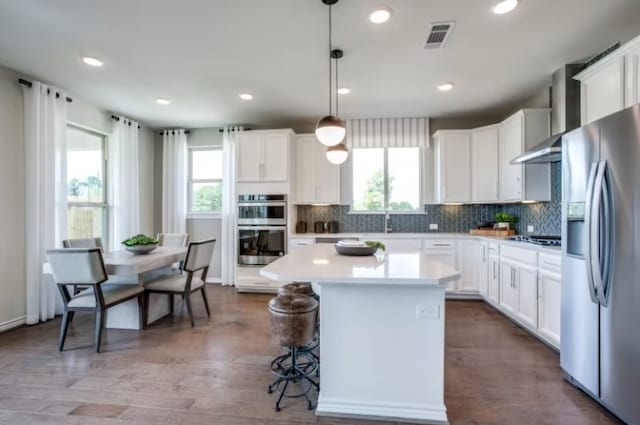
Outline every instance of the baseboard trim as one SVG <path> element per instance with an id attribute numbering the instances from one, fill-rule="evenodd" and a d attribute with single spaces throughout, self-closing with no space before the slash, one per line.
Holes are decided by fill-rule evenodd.
<path id="1" fill-rule="evenodd" d="M 211 283 L 217 284 L 221 284 L 222 282 L 222 278 L 212 277 L 207 277 L 205 282 L 208 284 Z"/>
<path id="2" fill-rule="evenodd" d="M 321 416 L 348 417 L 364 419 L 382 420 L 394 420 L 413 423 L 441 425 L 449 423 L 447 417 L 445 405 L 393 403 L 385 403 L 356 400 L 333 399 L 324 397 L 320 394 L 316 411 L 316 415 Z"/>
<path id="3" fill-rule="evenodd" d="M 26 316 L 22 316 L 11 320 L 0 323 L 0 333 L 7 331 L 26 324 Z"/>

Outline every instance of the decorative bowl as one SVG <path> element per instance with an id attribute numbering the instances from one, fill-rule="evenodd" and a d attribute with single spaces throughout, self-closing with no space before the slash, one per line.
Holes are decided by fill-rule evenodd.
<path id="1" fill-rule="evenodd" d="M 335 248 L 338 254 L 342 255 L 351 256 L 370 256 L 375 254 L 378 249 L 378 246 L 347 246 L 336 244 Z"/>
<path id="2" fill-rule="evenodd" d="M 129 246 L 125 245 L 125 249 L 129 252 L 133 253 L 135 255 L 142 255 L 147 254 L 155 250 L 158 246 L 158 244 L 148 244 L 146 245 L 135 245 Z"/>

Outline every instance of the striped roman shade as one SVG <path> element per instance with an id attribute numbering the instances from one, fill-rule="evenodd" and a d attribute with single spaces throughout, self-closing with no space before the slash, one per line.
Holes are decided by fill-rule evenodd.
<path id="1" fill-rule="evenodd" d="M 397 118 L 363 119 L 345 120 L 347 129 L 346 142 L 349 148 L 401 147 L 429 147 L 429 118 Z"/>

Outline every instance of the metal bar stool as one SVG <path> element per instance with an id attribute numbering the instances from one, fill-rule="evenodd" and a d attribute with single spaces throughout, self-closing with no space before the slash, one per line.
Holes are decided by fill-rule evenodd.
<path id="1" fill-rule="evenodd" d="M 308 409 L 312 410 L 314 406 L 308 394 L 313 387 L 319 390 L 319 384 L 310 377 L 316 373 L 318 366 L 318 360 L 307 351 L 302 349 L 312 341 L 315 333 L 318 308 L 318 301 L 306 295 L 283 295 L 271 299 L 269 303 L 269 312 L 273 336 L 282 347 L 286 349 L 286 353 L 275 358 L 271 363 L 272 373 L 276 376 L 276 380 L 267 387 L 270 394 L 276 391 L 280 394 L 275 405 L 275 410 L 280 412 L 280 403 L 284 397 L 291 398 L 304 397 L 308 404 Z M 299 392 L 287 393 L 290 383 L 297 384 Z"/>

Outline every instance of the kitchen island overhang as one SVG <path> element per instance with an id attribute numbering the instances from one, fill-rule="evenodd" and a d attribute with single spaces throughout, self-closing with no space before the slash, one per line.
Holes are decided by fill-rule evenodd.
<path id="1" fill-rule="evenodd" d="M 459 272 L 422 251 L 389 253 L 368 257 L 348 257 L 337 255 L 332 244 L 316 244 L 297 249 L 262 269 L 260 273 L 266 278 L 281 282 L 312 282 L 321 295 L 320 309 L 321 331 L 320 358 L 320 391 L 316 415 L 410 421 L 420 423 L 448 423 L 444 401 L 444 341 L 445 285 L 461 276 Z"/>

